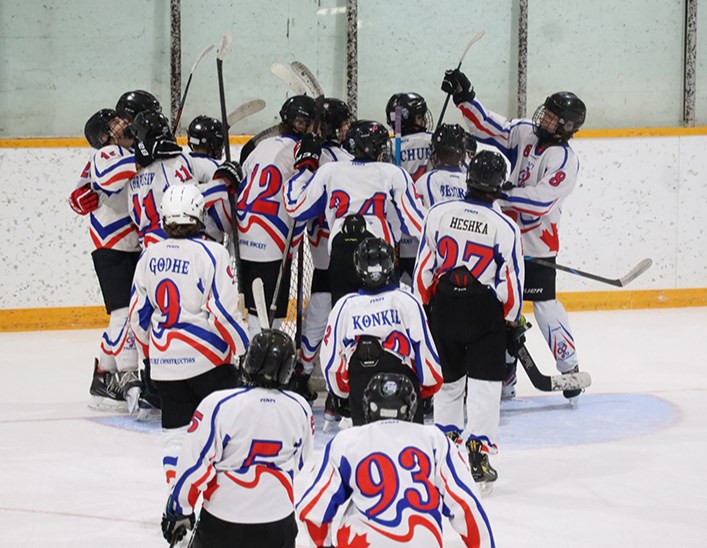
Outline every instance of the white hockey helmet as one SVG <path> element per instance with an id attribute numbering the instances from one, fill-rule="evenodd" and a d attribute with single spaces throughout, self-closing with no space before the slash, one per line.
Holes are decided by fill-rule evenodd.
<path id="1" fill-rule="evenodd" d="M 166 190 L 161 203 L 161 212 L 163 225 L 173 224 L 182 225 L 191 225 L 197 223 L 204 226 L 204 198 L 197 186 L 193 184 L 181 184 L 171 186 Z"/>

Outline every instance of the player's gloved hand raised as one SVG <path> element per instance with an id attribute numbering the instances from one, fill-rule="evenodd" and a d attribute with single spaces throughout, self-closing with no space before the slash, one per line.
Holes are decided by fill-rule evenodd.
<path id="1" fill-rule="evenodd" d="M 161 525 L 162 532 L 166 541 L 173 544 L 182 540 L 188 531 L 194 528 L 195 516 L 192 514 L 186 516 L 172 513 L 168 508 L 162 516 Z"/>
<path id="2" fill-rule="evenodd" d="M 225 161 L 215 170 L 213 177 L 214 180 L 221 179 L 225 181 L 228 187 L 229 194 L 236 194 L 239 186 L 243 179 L 243 174 L 241 166 L 237 161 Z"/>
<path id="3" fill-rule="evenodd" d="M 147 139 L 143 142 L 135 141 L 134 146 L 136 162 L 142 167 L 146 167 L 157 160 L 163 160 L 173 158 L 179 156 L 182 152 L 181 146 L 172 139 L 165 137 L 160 137 L 156 139 Z"/>
<path id="4" fill-rule="evenodd" d="M 524 344 L 526 340 L 524 333 L 532 327 L 522 314 L 518 322 L 506 322 L 506 349 L 511 356 L 517 357 L 518 352 Z"/>
<path id="5" fill-rule="evenodd" d="M 457 105 L 464 102 L 471 102 L 475 97 L 475 93 L 466 75 L 458 69 L 454 69 L 445 71 L 445 75 L 440 88 L 446 93 L 451 94 L 454 102 Z"/>
<path id="6" fill-rule="evenodd" d="M 294 168 L 297 170 L 308 169 L 314 172 L 318 167 L 322 149 L 322 143 L 320 138 L 313 134 L 305 134 L 298 144 L 295 156 Z"/>
<path id="7" fill-rule="evenodd" d="M 89 183 L 86 184 L 74 190 L 69 197 L 69 204 L 73 211 L 80 215 L 86 215 L 97 209 L 99 204 L 99 199 L 98 194 L 93 191 Z"/>

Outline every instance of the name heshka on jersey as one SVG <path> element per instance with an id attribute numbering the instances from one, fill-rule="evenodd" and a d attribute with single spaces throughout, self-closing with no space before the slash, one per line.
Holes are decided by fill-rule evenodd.
<path id="1" fill-rule="evenodd" d="M 488 234 L 488 223 L 476 220 L 468 219 L 457 217 L 452 217 L 449 228 L 482 234 Z"/>
<path id="2" fill-rule="evenodd" d="M 352 318 L 354 329 L 360 330 L 364 330 L 371 327 L 388 325 L 387 326 L 399 325 L 403 322 L 401 322 L 398 310 L 394 309 L 389 309 L 369 314 L 353 315 Z"/>
<path id="3" fill-rule="evenodd" d="M 152 172 L 143 173 L 137 174 L 132 177 L 129 182 L 131 190 L 136 190 L 143 186 L 147 186 L 151 185 L 153 180 L 156 174 Z"/>

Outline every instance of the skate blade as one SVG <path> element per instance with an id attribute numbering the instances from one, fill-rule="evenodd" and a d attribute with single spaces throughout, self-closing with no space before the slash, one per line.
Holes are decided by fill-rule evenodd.
<path id="1" fill-rule="evenodd" d="M 352 427 L 352 419 L 347 417 L 342 417 L 342 419 L 340 420 L 338 425 L 340 430 L 344 430 Z"/>
<path id="2" fill-rule="evenodd" d="M 141 422 L 150 422 L 158 420 L 161 418 L 161 410 L 155 409 L 145 409 L 139 408 L 136 418 L 136 421 Z"/>
<path id="3" fill-rule="evenodd" d="M 325 433 L 337 429 L 338 425 L 338 421 L 334 421 L 326 420 L 324 422 L 322 431 Z"/>
<path id="4" fill-rule="evenodd" d="M 571 398 L 567 398 L 568 403 L 570 408 L 573 409 L 577 409 L 579 401 L 579 396 L 576 396 Z"/>
<path id="5" fill-rule="evenodd" d="M 494 486 L 494 482 L 481 482 L 477 484 L 481 496 L 484 497 L 490 496 L 492 494 Z"/>
<path id="6" fill-rule="evenodd" d="M 105 397 L 91 395 L 87 404 L 88 407 L 93 410 L 105 412 L 128 412 L 128 407 L 127 402 L 123 401 L 120 401 Z"/>

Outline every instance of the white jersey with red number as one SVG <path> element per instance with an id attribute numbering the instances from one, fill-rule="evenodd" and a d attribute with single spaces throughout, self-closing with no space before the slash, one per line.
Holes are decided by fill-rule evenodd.
<path id="1" fill-rule="evenodd" d="M 402 233 L 419 236 L 423 218 L 421 205 L 416 195 L 409 175 L 403 169 L 388 163 L 354 160 L 331 162 L 320 167 L 310 180 L 310 171 L 303 170 L 290 179 L 284 190 L 285 205 L 289 213 L 297 220 L 308 220 L 324 213 L 330 230 L 329 252 L 333 238 L 341 230 L 347 215 L 360 214 L 365 218 L 368 231 L 394 245 L 399 241 Z"/>
<path id="2" fill-rule="evenodd" d="M 425 173 L 416 183 L 416 189 L 421 198 L 423 204 L 428 211 L 435 203 L 456 199 L 464 199 L 467 191 L 466 174 L 466 170 L 459 168 L 440 168 Z"/>
<path id="3" fill-rule="evenodd" d="M 471 548 L 491 548 L 495 546 L 492 530 L 468 466 L 467 459 L 436 426 L 389 420 L 385 420 L 341 431 L 329 443 L 324 451 L 321 465 L 312 484 L 297 504 L 297 513 L 315 546 L 355 546 L 380 548 L 397 547 L 420 548 L 443 547 L 443 517 L 448 518 L 453 528 L 461 537 L 464 546 Z M 340 509 L 344 512 L 335 531 L 331 529 L 332 520 Z"/>
<path id="4" fill-rule="evenodd" d="M 99 196 L 99 207 L 90 214 L 90 235 L 95 247 L 130 252 L 140 251 L 140 247 L 137 230 L 130 217 L 128 206 L 126 184 L 136 172 L 135 156 L 128 150 L 116 145 L 110 145 L 94 151 L 79 181 L 89 180 L 92 190 Z"/>
<path id="5" fill-rule="evenodd" d="M 430 152 L 431 132 L 424 131 L 410 134 L 401 137 L 401 161 L 400 166 L 408 173 L 409 173 L 414 184 L 414 188 L 417 189 L 417 182 L 426 172 L 429 168 Z M 416 257 L 419 244 L 418 238 L 402 235 L 400 241 L 399 253 L 401 258 L 412 258 Z M 395 151 L 395 141 L 393 138 L 393 151 Z"/>
<path id="6" fill-rule="evenodd" d="M 197 184 L 190 167 L 188 159 L 184 154 L 180 154 L 177 158 L 155 161 L 146 167 L 142 167 L 130 180 L 128 184 L 128 202 L 133 223 L 138 227 L 138 233 L 142 247 L 145 248 L 154 243 L 163 240 L 167 237 L 161 226 L 160 205 L 165 192 L 170 186 L 182 184 Z"/>
<path id="7" fill-rule="evenodd" d="M 298 139 L 290 134 L 266 139 L 259 144 L 248 157 L 242 166 L 244 177 L 238 191 L 237 213 L 240 258 L 256 262 L 268 262 L 280 260 L 284 253 L 290 225 L 292 221 L 282 204 L 282 186 L 294 173 L 294 149 Z"/>
<path id="8" fill-rule="evenodd" d="M 223 180 L 213 180 L 214 173 L 220 164 L 212 158 L 202 153 L 189 152 L 188 155 L 190 167 L 195 178 L 199 185 L 199 189 L 204 197 L 205 201 L 205 233 L 213 240 L 222 243 L 224 239 L 224 234 L 232 232 L 232 225 L 231 208 L 228 193 L 228 188 Z"/>
<path id="9" fill-rule="evenodd" d="M 348 363 L 356 348 L 359 337 L 364 334 L 378 338 L 382 347 L 396 356 L 413 370 L 420 382 L 422 398 L 427 398 L 439 390 L 443 381 L 440 363 L 435 344 L 430 333 L 424 310 L 418 299 L 408 291 L 390 286 L 376 292 L 362 291 L 350 294 L 338 301 L 330 313 L 320 353 L 322 368 L 329 391 L 343 398 L 349 397 Z"/>
<path id="10" fill-rule="evenodd" d="M 261 523 L 281 520 L 294 512 L 293 478 L 301 469 L 313 450 L 314 422 L 310 406 L 301 396 L 292 392 L 261 388 L 240 388 L 214 392 L 205 398 L 197 408 L 177 459 L 177 473 L 168 504 L 173 512 L 184 515 L 191 514 L 201 492 L 204 499 L 203 508 L 219 519 L 233 523 Z"/>
<path id="11" fill-rule="evenodd" d="M 459 107 L 472 134 L 482 143 L 493 145 L 508 158 L 511 164 L 510 180 L 517 187 L 503 193 L 498 205 L 517 222 L 521 229 L 524 255 L 532 257 L 555 257 L 559 250 L 559 227 L 563 202 L 576 186 L 580 163 L 568 143 L 560 143 L 542 149 L 538 147 L 538 137 L 534 134 L 532 121 L 525 119 L 509 120 L 484 108 L 477 100 L 470 103 L 461 103 Z"/>
<path id="12" fill-rule="evenodd" d="M 130 306 L 130 321 L 134 334 L 144 353 L 150 360 L 152 378 L 156 380 L 180 380 L 194 377 L 232 360 L 232 356 L 244 354 L 248 343 L 247 329 L 238 309 L 238 295 L 228 253 L 221 244 L 198 238 L 170 239 L 151 244 L 139 258 L 134 278 Z"/>
<path id="13" fill-rule="evenodd" d="M 427 305 L 441 275 L 459 266 L 465 266 L 479 282 L 493 289 L 498 299 L 503 304 L 505 320 L 517 321 L 521 313 L 524 277 L 524 264 L 520 241 L 520 231 L 513 221 L 488 203 L 470 200 L 453 200 L 440 203 L 432 207 L 427 214 L 413 280 L 413 291 Z"/>

